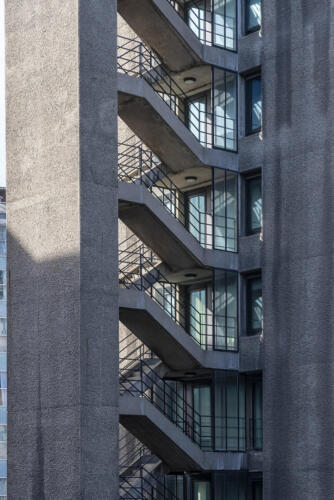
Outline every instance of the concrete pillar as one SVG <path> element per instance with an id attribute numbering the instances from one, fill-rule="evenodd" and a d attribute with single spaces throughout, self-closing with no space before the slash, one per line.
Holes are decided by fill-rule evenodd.
<path id="1" fill-rule="evenodd" d="M 117 94 L 116 67 L 116 0 L 6 0 L 7 86 L 7 134 L 9 317 L 9 419 L 8 423 L 9 499 L 118 499 L 118 310 L 117 213 Z"/>
<path id="2" fill-rule="evenodd" d="M 264 194 L 264 253 L 263 276 L 264 320 L 264 498 L 272 500 L 324 500 L 332 497 L 334 490 L 334 339 L 333 331 L 334 317 L 334 240 L 333 236 L 334 218 L 334 71 L 333 60 L 334 38 L 334 13 L 332 0 L 317 2 L 310 0 L 265 0 L 263 4 L 264 14 L 264 56 L 263 60 L 264 110 L 264 136 L 265 156 L 263 168 Z"/>

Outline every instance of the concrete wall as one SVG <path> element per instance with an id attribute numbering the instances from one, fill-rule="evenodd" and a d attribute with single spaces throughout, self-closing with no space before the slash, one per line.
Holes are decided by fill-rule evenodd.
<path id="1" fill-rule="evenodd" d="M 117 263 L 117 164 L 116 0 L 28 1 L 6 0 L 7 78 L 7 142 L 9 310 L 9 484 L 8 499 L 72 498 L 118 498 L 118 302 Z"/>
<path id="2" fill-rule="evenodd" d="M 334 394 L 333 390 L 334 352 L 333 324 L 334 318 L 333 284 L 334 276 L 333 260 L 334 194 L 333 145 L 334 92 L 333 57 L 334 31 L 333 2 L 326 0 L 317 3 L 312 0 L 267 0 L 263 2 L 264 14 L 264 45 L 263 68 L 264 100 L 264 249 L 263 281 L 264 293 L 264 348 L 265 352 L 264 387 L 264 498 L 272 500 L 327 500 L 333 496 L 334 486 Z"/>

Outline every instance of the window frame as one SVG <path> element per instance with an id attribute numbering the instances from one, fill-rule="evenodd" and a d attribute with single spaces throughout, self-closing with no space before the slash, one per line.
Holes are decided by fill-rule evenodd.
<path id="1" fill-rule="evenodd" d="M 252 313 L 251 315 L 252 308 L 251 295 L 250 293 L 251 289 L 251 285 L 250 285 L 252 281 L 260 279 L 261 281 L 261 292 L 262 290 L 262 277 L 261 272 L 250 274 L 250 275 L 246 276 L 246 336 L 250 336 L 249 337 L 261 334 L 263 330 L 263 324 L 261 328 L 255 329 L 251 328 L 251 323 Z M 262 312 L 262 323 L 263 321 L 263 310 Z M 263 292 L 262 295 L 263 298 Z"/>
<path id="2" fill-rule="evenodd" d="M 263 224 L 263 219 L 260 228 L 252 229 L 251 226 L 251 218 L 250 191 L 249 187 L 251 181 L 258 178 L 260 179 L 261 189 L 261 200 L 263 192 L 262 185 L 262 171 L 257 171 L 250 175 L 246 176 L 244 180 L 245 184 L 244 196 L 245 196 L 245 206 L 244 210 L 245 214 L 245 235 L 248 236 L 259 234 L 262 232 Z M 263 217 L 263 211 L 262 214 Z"/>
<path id="3" fill-rule="evenodd" d="M 248 136 L 261 132 L 262 128 L 262 110 L 261 113 L 261 125 L 255 129 L 251 129 L 252 119 L 252 112 L 251 99 L 250 82 L 259 78 L 261 82 L 261 104 L 262 102 L 262 76 L 261 71 L 257 71 L 250 74 L 245 77 L 245 135 Z"/>
<path id="4" fill-rule="evenodd" d="M 262 24 L 257 25 L 252 28 L 248 28 L 249 24 L 249 20 L 250 16 L 249 17 L 250 0 L 245 0 L 244 5 L 245 14 L 244 19 L 244 31 L 246 35 L 256 32 L 260 30 L 262 26 Z M 261 21 L 262 19 L 262 0 L 260 0 L 261 8 Z"/>

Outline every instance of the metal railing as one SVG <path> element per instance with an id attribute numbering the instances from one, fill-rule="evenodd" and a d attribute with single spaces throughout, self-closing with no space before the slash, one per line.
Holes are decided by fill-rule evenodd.
<path id="1" fill-rule="evenodd" d="M 201 211 L 174 183 L 167 174 L 167 169 L 153 153 L 141 144 L 131 144 L 125 142 L 119 144 L 118 155 L 118 181 L 143 185 L 162 203 L 166 210 L 184 226 L 204 248 L 217 249 L 228 251 L 235 251 L 237 247 L 237 219 Z"/>
<path id="2" fill-rule="evenodd" d="M 156 54 L 151 50 L 142 42 L 136 38 L 129 38 L 118 35 L 118 42 L 117 48 L 118 52 L 117 63 L 118 71 L 136 77 L 142 77 L 154 90 L 203 146 L 207 148 L 220 147 L 218 148 L 236 151 L 236 139 L 237 127 L 235 118 L 228 117 L 224 114 L 217 111 L 214 113 L 202 110 L 198 103 L 192 101 L 190 106 L 187 105 L 188 97 L 177 82 L 174 80 Z"/>
<path id="3" fill-rule="evenodd" d="M 136 372 L 131 371 L 131 377 L 127 378 L 125 370 L 120 369 L 120 394 L 126 393 L 136 397 L 144 397 L 172 422 L 188 437 L 204 451 L 246 451 L 246 449 L 262 449 L 262 419 L 248 419 L 241 417 L 206 415 L 200 414 L 186 399 L 186 391 L 184 382 L 164 379 L 143 360 L 138 366 L 137 359 L 126 359 L 128 365 L 132 364 L 138 368 Z"/>
<path id="4" fill-rule="evenodd" d="M 144 467 L 135 474 L 122 478 L 122 482 L 120 488 L 120 499 L 125 500 L 182 500 L 167 487 L 165 483 L 164 477 L 157 474 L 153 474 Z"/>
<path id="5" fill-rule="evenodd" d="M 237 317 L 207 312 L 203 313 L 195 308 L 192 304 L 188 303 L 180 299 L 180 289 L 177 284 L 169 282 L 159 270 L 155 269 L 152 272 L 152 262 L 145 256 L 137 254 L 135 259 L 137 259 L 135 269 L 129 270 L 130 266 L 134 266 L 134 257 L 127 261 L 123 258 L 119 273 L 119 283 L 122 288 L 135 289 L 146 293 L 180 326 L 184 329 L 203 350 L 217 350 L 238 351 Z"/>

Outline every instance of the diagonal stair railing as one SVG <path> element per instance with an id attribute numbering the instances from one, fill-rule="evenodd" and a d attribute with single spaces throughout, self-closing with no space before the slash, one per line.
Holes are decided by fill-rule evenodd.
<path id="1" fill-rule="evenodd" d="M 214 248 L 227 251 L 235 251 L 237 247 L 237 219 L 233 217 L 223 216 L 202 211 L 181 191 L 167 174 L 167 169 L 153 153 L 141 144 L 132 145 L 127 142 L 119 143 L 118 154 L 118 181 L 143 185 L 163 205 L 166 210 L 182 224 L 199 243 L 202 247 L 210 249 Z"/>
<path id="2" fill-rule="evenodd" d="M 119 72 L 135 77 L 141 77 L 145 80 L 196 138 L 203 147 L 210 148 L 217 147 L 235 152 L 237 148 L 237 132 L 236 119 L 228 115 L 227 112 L 215 110 L 215 113 L 203 109 L 199 103 L 193 102 L 191 106 L 187 106 L 188 97 L 181 87 L 169 73 L 156 54 L 137 38 L 128 38 L 118 34 L 117 41 L 117 68 Z M 225 92 L 225 108 L 233 97 Z"/>
<path id="3" fill-rule="evenodd" d="M 237 318 L 226 314 L 214 314 L 209 312 L 203 313 L 195 308 L 194 305 L 185 302 L 182 298 L 180 286 L 169 281 L 154 264 L 150 259 L 138 252 L 133 256 L 129 250 L 128 257 L 122 257 L 119 273 L 119 283 L 121 288 L 138 290 L 146 293 L 169 315 L 171 319 L 184 329 L 203 350 L 217 350 L 238 351 Z"/>

